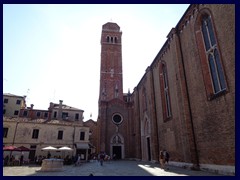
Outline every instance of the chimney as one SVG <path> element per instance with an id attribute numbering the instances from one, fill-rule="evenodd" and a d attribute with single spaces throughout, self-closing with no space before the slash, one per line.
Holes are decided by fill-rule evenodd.
<path id="1" fill-rule="evenodd" d="M 30 117 L 32 121 L 33 118 L 34 120 L 34 114 L 33 116 L 34 112 L 33 114 L 33 108 L 34 104 L 29 105 L 31 106 L 28 117 Z"/>
<path id="2" fill-rule="evenodd" d="M 63 100 L 59 100 L 59 104 L 58 117 L 59 120 L 62 119 L 62 104 Z"/>
<path id="3" fill-rule="evenodd" d="M 54 105 L 51 101 L 48 109 L 48 120 L 51 120 L 52 115 L 52 111 L 54 107 Z"/>

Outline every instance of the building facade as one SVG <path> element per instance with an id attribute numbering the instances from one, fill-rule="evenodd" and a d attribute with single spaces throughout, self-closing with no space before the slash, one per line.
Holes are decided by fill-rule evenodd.
<path id="1" fill-rule="evenodd" d="M 23 146 L 29 148 L 30 152 L 24 154 L 25 159 L 30 159 L 31 162 L 34 162 L 34 158 L 37 156 L 47 156 L 47 151 L 43 151 L 42 148 L 49 146 L 52 146 L 58 148 L 65 146 L 69 147 L 73 149 L 73 151 L 61 152 L 63 151 L 51 151 L 52 157 L 56 156 L 60 156 L 63 158 L 68 155 L 71 157 L 77 155 L 75 154 L 80 154 L 83 160 L 87 161 L 89 156 L 89 127 L 84 126 L 76 122 L 69 122 L 58 120 L 36 119 L 32 120 L 28 118 L 14 118 L 4 117 L 3 122 L 3 142 L 4 146 L 13 145 L 18 147 Z"/>
<path id="2" fill-rule="evenodd" d="M 20 110 L 25 108 L 26 106 L 26 101 L 25 103 L 26 96 L 20 96 L 8 93 L 4 93 L 3 96 L 3 116 L 12 117 L 18 117 L 20 113 Z"/>
<path id="3" fill-rule="evenodd" d="M 171 154 L 170 163 L 175 165 L 186 166 L 197 169 L 201 168 L 231 174 L 235 174 L 235 5 L 230 4 L 193 4 L 188 8 L 175 27 L 171 29 L 164 44 L 130 96 L 123 97 L 122 89 L 121 36 L 120 27 L 114 23 L 103 24 L 101 43 L 101 64 L 99 110 L 100 149 L 112 154 L 116 145 L 125 154 L 118 158 L 133 158 L 148 161 L 158 162 L 159 151 L 165 149 Z"/>
<path id="4" fill-rule="evenodd" d="M 67 155 L 74 156 L 80 153 L 81 159 L 87 161 L 93 149 L 89 141 L 89 127 L 83 125 L 83 110 L 79 109 L 66 105 L 62 104 L 62 100 L 59 101 L 59 104 L 54 103 L 50 103 L 48 110 L 33 109 L 34 105 L 32 103 L 31 106 L 32 107 L 20 106 L 18 102 L 21 97 L 11 95 L 10 98 L 4 94 L 4 103 L 8 105 L 7 107 L 5 104 L 6 112 L 10 112 L 10 109 L 19 110 L 17 115 L 13 116 L 10 114 L 5 113 L 3 119 L 3 146 L 13 145 L 18 147 L 20 146 L 24 146 L 30 149 L 30 152 L 24 154 L 24 158 L 34 162 L 35 156 L 46 156 L 46 152 L 41 149 L 47 146 L 52 146 L 58 148 L 65 146 L 67 146 L 73 149 L 73 151 L 70 151 L 63 154 L 61 151 L 52 151 L 52 156 L 59 156 L 64 157 Z M 25 106 L 25 97 L 23 100 Z M 4 152 L 6 156 L 8 152 Z"/>

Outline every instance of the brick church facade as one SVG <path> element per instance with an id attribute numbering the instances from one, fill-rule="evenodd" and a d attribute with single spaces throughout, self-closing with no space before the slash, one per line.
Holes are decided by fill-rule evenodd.
<path id="1" fill-rule="evenodd" d="M 107 23 L 102 26 L 101 47 L 101 61 L 99 103 L 99 115 L 97 123 L 99 136 L 97 149 L 111 155 L 116 154 L 118 159 L 139 159 L 145 161 L 158 162 L 159 150 L 167 149 L 171 156 L 170 160 L 173 165 L 184 165 L 196 168 L 202 168 L 222 171 L 223 167 L 227 171 L 235 174 L 235 5 L 223 4 L 195 4 L 190 5 L 175 27 L 169 33 L 165 42 L 132 93 L 123 93 L 122 64 L 122 33 L 119 26 L 115 23 Z"/>

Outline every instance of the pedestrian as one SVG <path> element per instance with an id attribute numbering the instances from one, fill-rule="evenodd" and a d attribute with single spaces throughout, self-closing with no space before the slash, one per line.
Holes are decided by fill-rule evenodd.
<path id="1" fill-rule="evenodd" d="M 48 150 L 47 159 L 50 159 L 51 158 L 51 154 Z"/>
<path id="2" fill-rule="evenodd" d="M 23 164 L 24 155 L 22 154 L 21 153 L 20 162 L 20 166 L 24 165 Z"/>
<path id="3" fill-rule="evenodd" d="M 165 162 L 168 164 L 170 156 L 168 152 L 165 150 L 164 151 Z"/>
<path id="4" fill-rule="evenodd" d="M 75 164 L 75 166 L 77 166 L 81 164 L 81 158 L 79 153 L 77 159 L 77 160 Z"/>
<path id="5" fill-rule="evenodd" d="M 116 160 L 116 154 L 113 154 L 113 160 Z"/>
<path id="6" fill-rule="evenodd" d="M 159 156 L 160 168 L 165 169 L 165 159 L 163 151 L 160 151 Z"/>
<path id="7" fill-rule="evenodd" d="M 103 166 L 103 162 L 105 157 L 104 153 L 101 153 L 100 156 L 100 165 Z"/>
<path id="8" fill-rule="evenodd" d="M 7 155 L 4 159 L 4 164 L 6 167 L 9 163 L 9 155 Z"/>

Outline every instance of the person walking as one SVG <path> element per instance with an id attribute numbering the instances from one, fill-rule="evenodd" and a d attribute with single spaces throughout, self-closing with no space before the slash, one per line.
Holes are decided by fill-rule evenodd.
<path id="1" fill-rule="evenodd" d="M 100 156 L 100 165 L 103 166 L 103 162 L 105 157 L 104 153 L 101 153 Z"/>
<path id="2" fill-rule="evenodd" d="M 165 167 L 165 159 L 163 151 L 160 151 L 159 155 L 160 169 L 161 167 L 164 171 Z"/>
<path id="3" fill-rule="evenodd" d="M 75 164 L 75 166 L 77 166 L 81 164 L 81 158 L 79 153 L 77 159 L 77 160 Z"/>
<path id="4" fill-rule="evenodd" d="M 169 160 L 170 157 L 168 152 L 165 150 L 164 151 L 165 162 L 168 164 Z"/>

